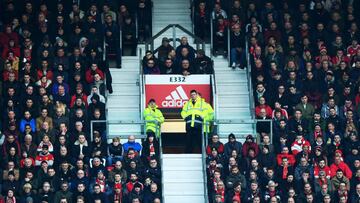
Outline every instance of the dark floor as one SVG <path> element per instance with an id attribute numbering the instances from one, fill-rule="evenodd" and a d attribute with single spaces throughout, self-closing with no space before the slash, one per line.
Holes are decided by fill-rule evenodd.
<path id="1" fill-rule="evenodd" d="M 163 133 L 162 135 L 162 139 L 163 153 L 166 154 L 181 154 L 185 153 L 185 134 L 183 133 Z M 201 150 L 196 148 L 195 153 L 201 153 Z"/>

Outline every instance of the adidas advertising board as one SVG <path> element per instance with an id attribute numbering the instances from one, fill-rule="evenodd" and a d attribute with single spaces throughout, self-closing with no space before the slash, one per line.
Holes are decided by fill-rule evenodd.
<path id="1" fill-rule="evenodd" d="M 182 108 L 185 103 L 189 100 L 190 96 L 189 97 L 190 91 L 194 89 L 198 91 L 207 102 L 211 101 L 210 98 L 211 93 L 210 76 L 208 75 L 192 75 L 188 76 L 178 75 L 145 75 L 145 93 L 146 101 L 148 101 L 152 98 L 155 99 L 160 109 L 161 108 Z"/>

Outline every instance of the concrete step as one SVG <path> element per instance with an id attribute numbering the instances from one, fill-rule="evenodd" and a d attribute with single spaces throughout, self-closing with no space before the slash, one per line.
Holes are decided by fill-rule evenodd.
<path id="1" fill-rule="evenodd" d="M 166 162 L 163 163 L 163 166 L 164 170 L 167 170 L 167 167 L 171 167 L 169 168 L 176 167 L 181 167 L 179 168 L 186 167 L 201 167 L 202 163 L 201 159 L 197 158 L 191 158 L 181 159 L 183 158 L 175 159 L 170 159 L 166 158 Z"/>
<path id="2" fill-rule="evenodd" d="M 202 182 L 198 183 L 190 182 L 168 182 L 164 183 L 166 186 L 166 190 L 165 188 L 164 193 L 165 196 L 170 195 L 202 195 L 204 192 L 204 183 Z"/>
<path id="3" fill-rule="evenodd" d="M 112 98 L 108 100 L 107 105 L 107 106 L 110 111 L 113 107 L 115 109 L 124 108 L 135 108 L 139 107 L 140 100 L 139 96 L 125 95 L 121 95 L 119 96 L 112 96 Z"/>
<path id="4" fill-rule="evenodd" d="M 179 195 L 168 195 L 164 196 L 164 202 L 175 203 L 198 203 L 205 202 L 203 194 L 201 195 L 193 195 L 189 196 Z"/>
<path id="5" fill-rule="evenodd" d="M 142 131 L 142 127 L 137 124 L 109 124 L 109 135 L 112 136 L 126 136 L 126 137 L 130 135 L 140 135 Z M 108 121 L 111 122 L 111 120 Z"/>
<path id="6" fill-rule="evenodd" d="M 120 120 L 140 120 L 141 118 L 140 114 L 139 116 L 138 108 L 134 108 L 118 109 L 113 108 L 113 109 L 110 110 L 112 111 L 108 111 L 108 118 L 111 118 L 109 119 L 117 121 Z"/>

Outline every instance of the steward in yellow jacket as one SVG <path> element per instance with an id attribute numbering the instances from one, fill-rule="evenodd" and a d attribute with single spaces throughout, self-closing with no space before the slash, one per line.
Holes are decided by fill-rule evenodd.
<path id="1" fill-rule="evenodd" d="M 205 115 L 204 118 L 204 123 L 203 132 L 205 133 L 209 133 L 210 131 L 211 123 L 214 119 L 214 111 L 211 105 L 205 101 L 206 100 L 202 98 L 202 99 L 205 104 L 203 108 L 204 114 Z"/>
<path id="2" fill-rule="evenodd" d="M 164 118 L 162 113 L 158 108 L 154 99 L 150 99 L 148 103 L 148 107 L 145 109 L 144 114 L 144 118 L 146 122 L 146 133 L 153 133 L 158 137 L 159 137 L 161 132 L 160 131 L 161 125 L 164 121 Z"/>
<path id="3" fill-rule="evenodd" d="M 196 147 L 201 147 L 202 133 L 203 129 L 204 119 L 206 119 L 207 115 L 207 111 L 204 110 L 208 107 L 205 101 L 199 96 L 196 90 L 191 90 L 190 94 L 191 98 L 188 102 L 185 103 L 182 109 L 181 115 L 184 120 L 185 120 L 186 124 L 186 129 L 187 135 L 186 137 L 187 141 L 186 148 L 186 152 L 189 153 L 193 152 Z"/>

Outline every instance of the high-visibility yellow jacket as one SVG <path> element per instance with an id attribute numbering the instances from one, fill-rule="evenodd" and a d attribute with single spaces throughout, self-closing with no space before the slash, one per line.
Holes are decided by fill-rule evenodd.
<path id="1" fill-rule="evenodd" d="M 185 120 L 187 125 L 191 124 L 190 125 L 190 127 L 201 126 L 203 125 L 204 119 L 206 116 L 206 112 L 204 111 L 206 108 L 206 102 L 199 97 L 198 97 L 195 102 L 195 104 L 193 104 L 192 100 L 190 100 L 184 104 L 181 114 L 182 118 Z"/>
<path id="2" fill-rule="evenodd" d="M 204 101 L 206 100 L 202 99 L 205 104 L 203 109 L 205 117 L 204 118 L 204 132 L 209 132 L 210 130 L 210 122 L 214 120 L 214 111 L 212 107 L 209 103 L 208 103 Z"/>
<path id="3" fill-rule="evenodd" d="M 152 108 L 148 106 L 144 111 L 144 118 L 146 122 L 146 132 L 150 131 L 156 133 L 157 136 L 161 135 L 160 134 L 160 127 L 163 122 L 164 122 L 164 118 L 162 113 L 156 106 L 153 108 Z"/>

